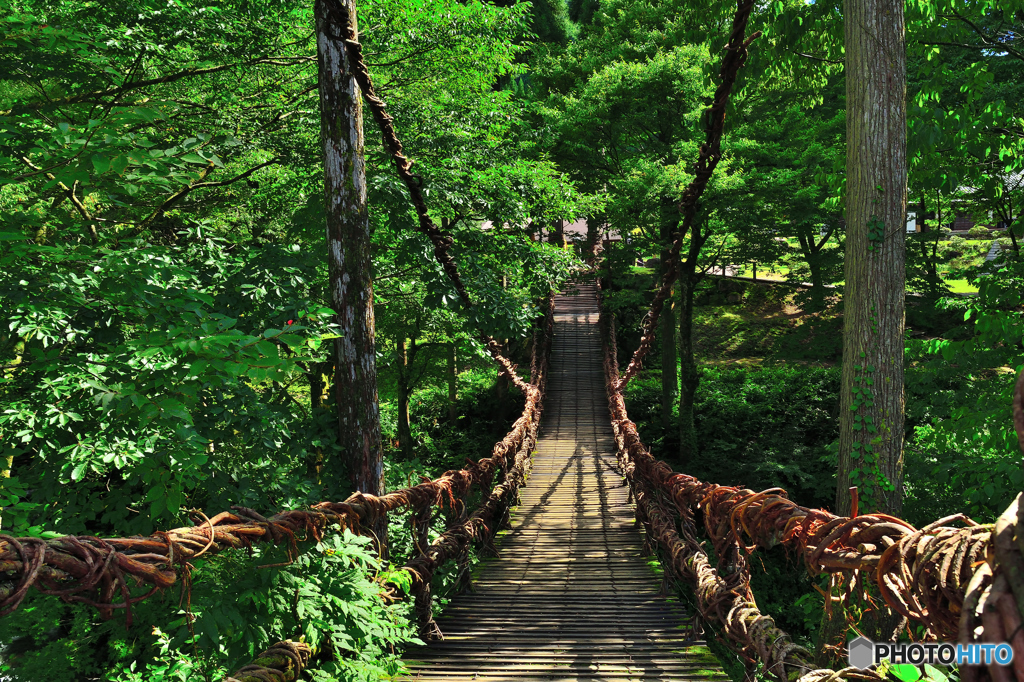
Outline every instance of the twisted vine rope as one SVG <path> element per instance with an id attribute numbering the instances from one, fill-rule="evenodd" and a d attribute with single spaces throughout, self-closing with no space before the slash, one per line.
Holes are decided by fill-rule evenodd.
<path id="1" fill-rule="evenodd" d="M 987 666 L 962 666 L 961 671 L 961 682 L 978 682 L 988 679 L 998 682 L 1024 681 L 1024 626 L 1021 621 L 1024 610 L 1024 493 L 1021 493 L 995 522 L 992 542 L 982 563 L 969 583 L 961 615 L 957 640 L 961 642 L 1010 643 L 1014 653 L 1012 667 L 999 666 L 994 663 Z M 1019 409 L 1024 398 L 1024 371 L 1018 383 L 1014 409 Z M 1018 437 L 1024 441 L 1024 424 L 1016 423 Z"/>
<path id="2" fill-rule="evenodd" d="M 466 308 L 471 308 L 474 304 L 464 283 L 450 249 L 454 242 L 451 236 L 441 231 L 430 215 L 422 191 L 422 178 L 411 171 L 413 162 L 405 154 L 403 145 L 396 132 L 393 118 L 387 111 L 385 102 L 377 93 L 362 53 L 362 46 L 358 39 L 349 8 L 340 0 L 324 0 L 335 25 L 340 31 L 340 36 L 334 36 L 342 41 L 352 70 L 352 74 L 381 132 L 383 143 L 390 155 L 399 177 L 409 192 L 410 200 L 417 215 L 417 230 L 427 236 L 433 247 L 434 257 L 449 278 Z M 528 395 L 537 389 L 522 379 L 515 370 L 515 365 L 503 355 L 501 344 L 487 334 L 480 334 L 479 338 L 499 367 L 500 373 Z"/>
<path id="3" fill-rule="evenodd" d="M 678 206 L 683 219 L 672 245 L 659 287 L 643 323 L 641 339 L 625 371 L 619 379 L 618 389 L 622 391 L 639 370 L 654 341 L 658 320 L 678 274 L 680 254 L 683 241 L 696 217 L 699 200 L 706 188 L 721 158 L 721 140 L 723 135 L 727 104 L 739 72 L 747 58 L 749 45 L 762 34 L 758 30 L 746 38 L 745 34 L 750 14 L 754 5 L 754 0 L 738 0 L 729 39 L 726 45 L 719 76 L 720 82 L 711 105 L 705 113 L 705 141 L 700 148 L 697 160 L 694 165 L 695 176 L 684 191 Z"/>
<path id="4" fill-rule="evenodd" d="M 527 429 L 525 440 L 520 444 L 513 464 L 506 473 L 503 482 L 498 484 L 470 516 L 454 524 L 425 550 L 417 543 L 418 554 L 403 567 L 413 576 L 412 593 L 415 598 L 415 611 L 421 634 L 428 638 L 443 638 L 432 616 L 431 583 L 436 570 L 450 560 L 465 561 L 470 543 L 481 544 L 493 549 L 493 538 L 501 523 L 506 520 L 510 507 L 518 501 L 518 492 L 524 483 L 532 461 L 531 454 L 536 441 L 541 405 L 528 406 L 513 428 L 513 433 L 522 427 Z M 297 680 L 311 653 L 308 645 L 287 640 L 276 644 L 261 654 L 254 662 L 221 682 L 289 682 Z M 538 387 L 540 396 L 544 394 L 553 329 L 553 298 L 548 303 L 543 330 L 535 333 L 531 363 L 531 382 Z M 417 528 L 426 531 L 431 516 L 421 512 L 412 516 L 415 537 Z M 501 442 L 510 448 L 517 439 L 507 437 Z"/>
<path id="5" fill-rule="evenodd" d="M 497 445 L 495 454 L 461 470 L 447 472 L 437 479 L 378 497 L 358 492 L 342 502 L 322 502 L 307 510 L 285 510 L 267 519 L 251 509 L 240 507 L 209 517 L 196 518 L 196 526 L 160 531 L 148 537 L 109 538 L 103 539 L 91 536 L 68 536 L 52 539 L 0 535 L 0 569 L 9 579 L 0 586 L 0 615 L 6 615 L 17 609 L 31 587 L 69 602 L 80 602 L 96 607 L 108 618 L 112 609 L 126 609 L 130 625 L 132 605 L 175 583 L 181 570 L 197 558 L 261 543 L 287 546 L 291 557 L 297 552 L 297 540 L 320 539 L 329 529 L 358 531 L 381 514 L 405 507 L 416 510 L 462 499 L 473 485 L 486 486 L 505 459 L 505 441 Z M 137 585 L 148 585 L 152 587 L 142 595 L 132 596 L 129 578 Z"/>
<path id="6" fill-rule="evenodd" d="M 444 638 L 432 617 L 432 579 L 437 570 L 449 561 L 456 560 L 464 570 L 468 557 L 468 550 L 471 544 L 481 545 L 498 555 L 492 541 L 498 529 L 507 521 L 510 508 L 518 502 L 518 493 L 525 481 L 532 463 L 531 454 L 536 444 L 541 408 L 539 397 L 543 395 L 547 377 L 548 362 L 553 331 L 553 298 L 549 303 L 541 339 L 541 350 L 535 356 L 540 362 L 534 362 L 537 392 L 527 398 L 527 407 L 513 429 L 523 429 L 524 436 L 516 440 L 518 449 L 512 462 L 503 479 L 468 517 L 452 525 L 417 556 L 409 560 L 404 567 L 413 577 L 412 592 L 415 598 L 415 612 L 422 636 L 429 638 Z"/>
<path id="7" fill-rule="evenodd" d="M 645 475 L 654 459 L 642 444 L 634 423 L 628 419 L 621 395 L 613 319 L 602 309 L 601 319 L 606 387 L 619 464 L 634 496 L 638 518 L 663 550 L 663 560 L 670 572 L 694 585 L 698 609 L 705 620 L 718 623 L 726 636 L 726 643 L 751 666 L 762 663 L 767 673 L 781 682 L 834 682 L 840 679 L 867 680 L 877 682 L 881 679 L 875 672 L 849 668 L 841 670 L 815 669 L 811 654 L 777 626 L 771 617 L 760 612 L 750 588 L 750 575 L 745 560 L 732 549 L 716 541 L 719 563 L 716 569 L 698 539 L 694 508 L 676 509 L 672 496 L 661 487 L 658 480 Z"/>
<path id="8" fill-rule="evenodd" d="M 255 658 L 252 663 L 243 667 L 230 676 L 223 678 L 222 682 L 292 682 L 298 679 L 309 660 L 311 653 L 310 647 L 305 643 L 286 640 L 274 644 Z"/>

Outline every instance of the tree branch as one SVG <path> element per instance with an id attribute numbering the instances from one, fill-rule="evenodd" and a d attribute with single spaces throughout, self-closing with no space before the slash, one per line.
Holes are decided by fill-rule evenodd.
<path id="1" fill-rule="evenodd" d="M 965 24 L 973 30 L 989 48 L 999 50 L 1018 58 L 1024 60 L 1024 55 L 1012 48 L 1002 43 L 992 41 L 990 37 L 976 24 L 965 17 L 956 12 L 949 15 L 943 15 L 947 18 L 955 18 Z"/>
<path id="2" fill-rule="evenodd" d="M 814 253 L 820 252 L 838 226 L 839 222 L 835 221 L 832 226 L 822 238 L 818 243 L 814 249 Z"/>
<path id="3" fill-rule="evenodd" d="M 159 206 L 132 232 L 133 236 L 141 233 L 177 203 L 195 189 L 227 186 L 248 177 L 258 170 L 271 165 L 279 163 L 281 157 L 275 157 L 248 170 L 228 180 L 213 182 L 201 182 L 215 169 L 212 163 L 205 167 L 200 174 L 199 182 L 195 182 L 183 187 L 170 196 Z"/>
<path id="4" fill-rule="evenodd" d="M 821 62 L 836 65 L 843 65 L 842 61 L 833 60 L 806 53 L 799 52 L 788 48 L 785 49 L 795 55 Z"/>
<path id="5" fill-rule="evenodd" d="M 76 194 L 73 189 L 58 181 L 58 185 L 64 192 L 76 209 L 82 216 L 85 220 L 90 221 L 94 220 L 89 212 L 82 202 L 78 199 Z M 47 178 L 51 180 L 55 180 L 55 176 L 51 173 L 45 171 L 31 162 L 27 157 L 22 157 L 22 161 L 31 168 L 39 172 L 44 172 Z"/>
<path id="6" fill-rule="evenodd" d="M 224 64 L 211 67 L 186 69 L 176 73 L 156 78 L 146 79 L 104 90 L 81 94 L 59 100 L 52 100 L 43 92 L 46 102 L 24 103 L 19 105 L 13 109 L 2 113 L 6 115 L 15 109 L 38 109 L 48 106 L 57 106 L 84 103 L 102 97 L 113 95 L 122 95 L 127 92 L 161 84 L 169 83 L 195 76 L 202 76 L 243 67 L 247 67 L 268 64 L 268 65 L 289 66 L 315 60 L 315 57 L 306 56 L 302 57 L 267 57 L 234 64 Z"/>

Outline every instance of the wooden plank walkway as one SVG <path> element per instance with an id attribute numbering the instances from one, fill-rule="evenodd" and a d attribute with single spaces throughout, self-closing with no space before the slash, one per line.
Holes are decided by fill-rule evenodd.
<path id="1" fill-rule="evenodd" d="M 660 595 L 661 580 L 642 554 L 643 538 L 635 523 L 625 484 L 617 469 L 614 444 L 605 396 L 595 287 L 581 284 L 579 296 L 558 296 L 555 311 L 555 332 L 544 414 L 533 467 L 511 530 L 504 533 L 498 545 L 500 557 L 486 561 L 474 577 L 473 590 L 454 598 L 437 621 L 445 640 L 410 650 L 405 657 L 413 680 L 543 681 L 596 680 L 729 680 L 703 642 L 689 639 L 684 608 Z"/>

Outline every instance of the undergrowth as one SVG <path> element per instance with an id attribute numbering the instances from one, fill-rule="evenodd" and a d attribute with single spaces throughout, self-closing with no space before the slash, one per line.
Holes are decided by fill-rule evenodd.
<path id="1" fill-rule="evenodd" d="M 325 536 L 322 542 L 300 544 L 300 553 L 291 563 L 282 548 L 254 547 L 247 552 L 228 552 L 195 560 L 185 590 L 169 589 L 133 606 L 133 624 L 127 627 L 123 610 L 104 621 L 92 607 L 67 604 L 32 590 L 18 612 L 0 620 L 0 676 L 12 682 L 70 682 L 95 678 L 115 682 L 213 682 L 249 662 L 255 655 L 277 640 L 303 638 L 320 651 L 308 673 L 315 682 L 358 682 L 388 678 L 401 673 L 401 647 L 417 641 L 408 603 L 389 603 L 382 598 L 385 583 L 408 584 L 408 575 L 378 560 L 368 539 L 347 532 Z M 488 455 L 522 410 L 522 399 L 513 389 L 507 397 L 506 420 L 498 424 L 494 369 L 483 365 L 460 373 L 456 424 L 448 423 L 447 388 L 428 388 L 415 393 L 412 400 L 413 434 L 417 442 L 412 460 L 401 460 L 397 450 L 389 449 L 385 455 L 388 489 L 398 489 Z M 401 565 L 413 550 L 407 513 L 396 513 L 388 520 L 392 559 Z M 467 566 L 446 565 L 434 578 L 435 608 L 440 609 L 460 584 L 463 573 L 478 561 L 474 552 Z M 395 406 L 385 400 L 381 406 L 386 440 L 393 439 Z M 431 541 L 443 531 L 447 512 L 435 513 Z M 466 504 L 471 508 L 481 495 L 476 491 Z"/>

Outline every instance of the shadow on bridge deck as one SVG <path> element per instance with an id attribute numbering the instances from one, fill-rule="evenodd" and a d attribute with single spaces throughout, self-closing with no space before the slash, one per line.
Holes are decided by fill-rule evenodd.
<path id="1" fill-rule="evenodd" d="M 660 595 L 661 581 L 642 555 L 643 537 L 635 522 L 627 488 L 616 467 L 615 450 L 604 390 L 596 295 L 594 286 L 580 286 L 580 295 L 556 298 L 555 331 L 543 420 L 531 475 L 512 525 L 498 546 L 501 557 L 487 562 L 476 577 L 472 591 L 454 598 L 437 621 L 445 639 L 409 651 L 405 657 L 414 680 L 471 679 L 480 682 L 548 680 L 728 680 L 704 643 L 691 639 L 684 608 Z"/>

